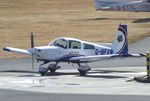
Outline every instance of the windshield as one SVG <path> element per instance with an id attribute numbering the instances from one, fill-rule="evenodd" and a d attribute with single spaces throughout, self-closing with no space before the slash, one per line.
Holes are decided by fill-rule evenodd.
<path id="1" fill-rule="evenodd" d="M 67 41 L 64 39 L 59 39 L 55 41 L 54 40 L 54 45 L 59 47 L 64 48 L 66 49 L 67 47 Z"/>

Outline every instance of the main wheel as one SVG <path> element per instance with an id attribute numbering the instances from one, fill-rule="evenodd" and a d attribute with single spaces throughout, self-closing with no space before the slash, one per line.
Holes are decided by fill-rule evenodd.
<path id="1" fill-rule="evenodd" d="M 48 70 L 50 70 L 50 72 L 54 73 L 56 70 L 56 64 L 49 64 L 48 66 Z"/>
<path id="2" fill-rule="evenodd" d="M 88 71 L 91 70 L 90 67 L 86 66 L 79 66 L 78 70 L 81 76 L 85 76 Z"/>
<path id="3" fill-rule="evenodd" d="M 51 73 L 55 73 L 56 69 L 52 68 L 49 69 Z"/>

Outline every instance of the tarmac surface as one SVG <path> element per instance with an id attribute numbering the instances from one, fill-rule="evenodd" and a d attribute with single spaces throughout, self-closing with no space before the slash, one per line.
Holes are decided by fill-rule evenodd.
<path id="1" fill-rule="evenodd" d="M 64 67 L 60 69 L 54 74 L 48 72 L 48 76 L 41 77 L 39 73 L 37 73 L 38 68 L 35 68 L 33 71 L 31 68 L 31 58 L 23 58 L 21 59 L 1 59 L 0 62 L 0 97 L 2 101 L 14 101 L 18 100 L 25 101 L 29 101 L 34 100 L 39 101 L 43 100 L 44 101 L 64 101 L 68 100 L 77 101 L 92 101 L 90 100 L 97 101 L 101 100 L 108 101 L 112 100 L 117 101 L 123 100 L 122 101 L 128 100 L 129 101 L 149 101 L 150 97 L 150 87 L 149 83 L 140 83 L 132 80 L 136 77 L 146 76 L 145 58 L 132 58 L 116 59 L 105 61 L 101 61 L 88 64 L 93 69 L 85 76 L 79 76 L 76 65 L 68 64 L 64 63 L 58 64 Z M 144 53 L 149 50 L 150 52 L 150 37 L 149 37 L 129 46 L 129 53 Z M 36 64 L 36 67 L 38 67 L 39 64 Z"/>

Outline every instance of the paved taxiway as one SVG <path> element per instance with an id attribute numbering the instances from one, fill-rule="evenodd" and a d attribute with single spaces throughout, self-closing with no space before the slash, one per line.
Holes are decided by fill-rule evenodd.
<path id="1" fill-rule="evenodd" d="M 141 101 L 141 100 L 148 101 L 150 98 L 150 84 L 144 84 L 138 83 L 134 81 L 126 82 L 131 79 L 135 76 L 141 76 L 145 75 L 145 58 L 133 59 L 118 59 L 106 61 L 102 61 L 88 64 L 92 67 L 92 71 L 90 71 L 86 77 L 80 77 L 76 69 L 77 67 L 76 65 L 74 66 L 61 63 L 62 68 L 55 74 L 49 74 L 49 76 L 44 77 L 40 77 L 38 73 L 34 72 L 27 72 L 31 70 L 31 62 L 29 58 L 24 58 L 22 59 L 6 59 L 0 60 L 0 87 L 2 90 L 0 90 L 0 98 L 4 100 L 10 100 L 8 97 L 5 97 L 10 95 L 12 97 L 11 101 L 16 99 L 27 100 L 35 100 L 40 101 L 42 100 L 47 101 L 51 100 L 53 101 L 79 100 L 77 101 L 84 100 L 88 101 L 95 100 L 93 101 L 106 100 L 113 100 L 118 101 L 123 100 L 134 101 L 132 100 Z M 137 53 L 141 52 L 144 53 L 148 50 L 150 50 L 150 37 L 140 41 L 134 44 L 130 45 L 129 49 L 131 53 Z M 36 67 L 35 71 L 38 69 Z M 5 91 L 4 89 L 9 89 Z"/>

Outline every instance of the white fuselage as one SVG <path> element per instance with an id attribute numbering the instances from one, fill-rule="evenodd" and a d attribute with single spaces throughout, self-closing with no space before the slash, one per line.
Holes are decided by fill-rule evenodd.
<path id="1" fill-rule="evenodd" d="M 82 56 L 87 56 L 100 55 L 113 54 L 113 49 L 112 51 L 111 47 L 99 45 L 94 43 L 91 43 L 79 40 L 78 39 L 66 38 L 62 37 L 64 38 L 60 38 L 53 41 L 47 46 L 35 47 L 35 55 L 37 60 L 41 60 L 56 61 L 64 61 L 68 62 L 71 57 Z M 66 46 L 65 48 L 61 46 L 54 44 L 59 40 L 65 40 L 66 42 Z M 72 42 L 72 46 L 69 46 L 70 42 L 69 42 L 70 41 Z M 62 45 L 63 42 L 60 41 Z M 72 41 L 74 41 L 74 43 L 73 43 Z"/>

